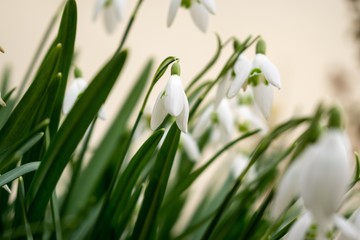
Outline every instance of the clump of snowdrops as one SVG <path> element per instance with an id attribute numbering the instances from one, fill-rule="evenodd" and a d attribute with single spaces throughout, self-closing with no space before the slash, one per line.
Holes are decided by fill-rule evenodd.
<path id="1" fill-rule="evenodd" d="M 184 88 L 181 76 L 181 61 L 175 56 L 168 57 L 155 66 L 152 59 L 134 77 L 134 84 L 114 119 L 107 119 L 103 105 L 117 80 L 121 81 L 121 73 L 129 55 L 124 46 L 143 1 L 138 0 L 119 45 L 109 59 L 92 79 L 84 79 L 74 57 L 77 27 L 77 10 L 75 0 L 67 0 L 63 7 L 58 32 L 42 59 L 36 54 L 19 89 L 9 89 L 9 73 L 5 70 L 1 80 L 0 119 L 0 235 L 5 239 L 247 239 L 360 239 L 360 212 L 356 200 L 360 175 L 360 163 L 353 151 L 344 129 L 343 116 L 339 107 L 319 105 L 312 115 L 294 118 L 275 126 L 269 126 L 274 91 L 281 88 L 280 72 L 269 58 L 265 41 L 259 36 L 240 39 L 233 37 L 226 41 L 217 36 L 218 44 L 214 55 Z M 189 12 L 199 30 L 206 32 L 209 14 L 216 14 L 215 0 L 171 0 L 167 24 L 171 25 L 180 6 Z M 106 30 L 110 33 L 114 31 L 118 22 L 124 18 L 125 0 L 97 0 L 94 16 L 104 15 Z M 91 152 L 89 143 L 98 119 L 112 122 L 95 149 Z M 203 76 L 217 63 L 222 69 L 209 80 Z M 217 61 L 224 48 L 232 48 L 232 53 L 225 62 Z M 206 175 L 208 183 L 197 186 L 198 180 Z M 255 59 L 249 60 L 246 56 L 249 51 L 255 51 Z M 147 101 L 152 94 L 158 96 L 155 102 Z M 64 190 L 59 195 L 55 190 L 60 184 Z M 161 92 L 154 92 L 154 85 L 161 85 Z M 65 169 L 70 169 L 68 175 L 62 175 Z M 217 166 L 214 171 L 208 171 L 213 165 Z M 46 46 L 41 43 L 39 52 Z M 53 22 L 48 29 L 55 28 Z"/>

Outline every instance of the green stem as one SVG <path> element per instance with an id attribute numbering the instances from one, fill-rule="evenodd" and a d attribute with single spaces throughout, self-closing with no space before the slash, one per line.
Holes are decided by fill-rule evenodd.
<path id="1" fill-rule="evenodd" d="M 124 33 L 120 43 L 114 55 L 117 55 L 122 49 L 128 36 L 134 22 L 140 7 L 143 2 L 143 0 L 139 0 L 130 18 Z"/>
<path id="2" fill-rule="evenodd" d="M 202 76 L 206 74 L 211 67 L 215 64 L 219 57 L 222 49 L 225 45 L 226 44 L 222 45 L 221 43 L 221 40 L 219 36 L 217 35 L 216 35 L 218 43 L 218 48 L 214 56 L 213 57 L 200 73 L 197 75 L 195 77 L 190 83 L 187 87 L 185 91 L 188 94 L 191 88 L 200 80 Z"/>

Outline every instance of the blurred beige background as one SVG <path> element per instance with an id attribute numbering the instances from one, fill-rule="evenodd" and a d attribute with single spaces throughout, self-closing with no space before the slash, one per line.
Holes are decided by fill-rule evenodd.
<path id="1" fill-rule="evenodd" d="M 345 0 L 302 0 L 237 0 L 217 1 L 217 16 L 211 16 L 208 32 L 204 34 L 195 27 L 187 11 L 180 9 L 172 27 L 166 28 L 166 21 L 170 0 L 145 0 L 126 45 L 130 50 L 130 57 L 125 70 L 105 106 L 110 119 L 125 95 L 127 87 L 136 77 L 139 71 L 149 57 L 155 57 L 157 65 L 165 56 L 176 55 L 181 59 L 183 81 L 187 82 L 202 68 L 215 51 L 216 43 L 214 32 L 219 33 L 223 40 L 233 36 L 244 38 L 249 35 L 262 35 L 268 46 L 268 56 L 278 67 L 282 77 L 283 87 L 280 91 L 276 91 L 274 111 L 281 120 L 292 115 L 311 111 L 319 100 L 331 100 L 328 89 L 329 76 L 340 69 L 354 75 L 358 74 L 355 50 L 355 44 L 352 38 L 350 12 Z M 48 23 L 61 1 L 38 0 L 28 1 L 11 0 L 13 1 L 2 1 L 0 11 L 0 44 L 7 52 L 0 56 L 0 70 L 7 64 L 12 64 L 12 83 L 14 87 L 21 80 Z M 83 71 L 85 78 L 91 79 L 100 67 L 116 48 L 136 1 L 128 1 L 126 12 L 126 19 L 119 24 L 114 34 L 107 35 L 101 17 L 94 23 L 93 16 L 95 0 L 78 0 L 78 31 L 76 45 L 79 55 L 77 64 Z M 222 64 L 218 64 L 208 77 L 213 77 Z M 222 55 L 222 63 L 230 52 L 231 46 Z M 249 57 L 253 56 L 254 48 L 246 52 Z M 165 85 L 165 81 L 157 85 Z M 101 124 L 108 125 L 110 121 Z M 156 91 L 152 97 L 157 96 Z"/>

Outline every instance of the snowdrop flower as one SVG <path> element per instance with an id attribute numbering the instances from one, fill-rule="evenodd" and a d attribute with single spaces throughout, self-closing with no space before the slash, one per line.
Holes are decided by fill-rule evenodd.
<path id="1" fill-rule="evenodd" d="M 167 21 L 167 25 L 169 28 L 172 24 L 174 20 L 178 10 L 180 6 L 182 6 L 186 8 L 189 8 L 190 12 L 190 14 L 195 24 L 202 32 L 206 32 L 208 25 L 209 20 L 208 18 L 208 14 L 215 14 L 216 10 L 216 7 L 215 0 L 186 0 L 188 1 L 182 0 L 171 0 L 168 16 Z"/>
<path id="2" fill-rule="evenodd" d="M 225 141 L 232 137 L 234 130 L 234 118 L 232 110 L 229 102 L 227 99 L 223 99 L 220 103 L 218 107 L 211 105 L 205 109 L 194 128 L 193 135 L 196 139 L 200 137 L 208 130 L 212 123 L 219 127 L 213 129 L 211 139 L 214 141 L 221 140 Z"/>
<path id="3" fill-rule="evenodd" d="M 279 89 L 281 88 L 281 84 L 280 75 L 275 65 L 271 63 L 265 54 L 265 43 L 263 40 L 259 40 L 257 44 L 256 51 L 257 53 L 253 62 L 252 71 L 248 83 L 253 86 L 254 99 L 256 104 L 266 119 L 270 115 L 273 99 L 273 88 L 269 85 L 271 85 Z"/>
<path id="4" fill-rule="evenodd" d="M 171 70 L 171 75 L 165 88 L 158 96 L 153 109 L 152 114 L 150 126 L 154 130 L 159 127 L 164 120 L 167 114 L 176 117 L 176 121 L 177 125 L 182 132 L 186 133 L 188 128 L 189 108 L 189 103 L 186 95 L 182 85 L 182 81 L 180 77 L 180 66 L 178 63 L 174 63 Z"/>
<path id="5" fill-rule="evenodd" d="M 78 98 L 80 94 L 84 92 L 88 85 L 86 81 L 82 78 L 76 78 L 72 83 L 69 88 L 66 92 L 64 98 L 63 108 L 63 112 L 66 116 L 68 114 L 74 105 Z M 101 106 L 98 113 L 98 117 L 103 120 L 107 119 L 106 118 L 106 115 L 104 110 Z"/>
<path id="6" fill-rule="evenodd" d="M 241 54 L 235 63 L 232 75 L 234 75 L 233 79 L 227 80 L 227 83 L 220 83 L 219 89 L 220 89 L 220 85 L 224 89 L 218 90 L 218 98 L 222 98 L 225 92 L 228 98 L 234 98 L 242 87 L 245 91 L 248 85 L 252 86 L 254 98 L 256 105 L 266 119 L 269 117 L 271 111 L 273 99 L 273 89 L 270 85 L 280 89 L 281 85 L 280 75 L 275 65 L 271 63 L 265 54 L 266 50 L 265 42 L 262 39 L 257 42 L 255 58 L 251 64 L 245 55 Z"/>
<path id="7" fill-rule="evenodd" d="M 251 73 L 252 67 L 251 63 L 248 59 L 244 54 L 241 54 L 238 58 L 235 64 L 233 69 L 235 77 L 234 78 L 229 88 L 228 89 L 227 96 L 228 98 L 232 98 L 236 96 L 242 87 L 245 90 L 247 82 L 246 81 Z"/>
<path id="8" fill-rule="evenodd" d="M 328 231 L 335 225 L 347 236 L 351 239 L 356 239 L 356 232 L 352 225 L 336 213 L 340 206 L 349 184 L 351 180 L 351 166 L 349 152 L 347 148 L 347 144 L 344 140 L 344 134 L 340 129 L 330 128 L 316 143 L 306 148 L 305 150 L 288 170 L 285 174 L 279 186 L 275 199 L 272 213 L 273 217 L 279 217 L 284 210 L 295 197 L 300 196 L 306 211 L 305 213 L 292 228 L 289 232 L 288 239 L 292 240 L 297 239 L 303 239 L 307 231 L 311 224 L 317 224 L 319 239 L 323 239 Z"/>
<path id="9" fill-rule="evenodd" d="M 197 143 L 193 137 L 188 133 L 181 133 L 181 136 L 180 141 L 182 145 L 184 152 L 185 152 L 191 161 L 197 162 L 201 157 L 200 151 Z"/>
<path id="10" fill-rule="evenodd" d="M 103 15 L 104 19 L 105 27 L 108 33 L 113 33 L 115 29 L 117 22 L 121 21 L 123 19 L 124 15 L 125 3 L 126 5 L 125 0 L 97 0 L 96 2 L 94 16 L 94 20 L 96 19 L 102 10 L 103 10 Z"/>

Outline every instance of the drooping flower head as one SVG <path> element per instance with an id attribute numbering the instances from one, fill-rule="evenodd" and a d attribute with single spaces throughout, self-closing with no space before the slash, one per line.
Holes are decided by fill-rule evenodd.
<path id="1" fill-rule="evenodd" d="M 225 93 L 228 98 L 232 98 L 237 95 L 241 88 L 245 90 L 248 85 L 252 86 L 255 103 L 265 118 L 269 117 L 271 111 L 273 99 L 273 89 L 270 85 L 280 89 L 281 85 L 280 75 L 275 65 L 271 63 L 265 54 L 266 50 L 266 46 L 264 41 L 261 39 L 257 42 L 256 51 L 256 56 L 252 63 L 242 54 L 239 56 L 233 68 L 231 77 L 223 81 L 228 83 L 219 83 L 225 86 L 225 90 L 218 91 L 221 99 Z"/>
<path id="2" fill-rule="evenodd" d="M 171 0 L 168 17 L 167 20 L 167 25 L 169 28 L 172 24 L 174 20 L 178 10 L 180 6 L 185 7 L 183 8 L 189 9 L 191 16 L 195 24 L 202 32 L 206 32 L 206 31 L 208 27 L 209 18 L 208 14 L 215 14 L 216 10 L 216 7 L 215 0 Z"/>
<path id="3" fill-rule="evenodd" d="M 152 113 L 150 126 L 154 130 L 159 127 L 165 118 L 169 114 L 176 118 L 177 125 L 181 131 L 186 133 L 188 128 L 189 108 L 189 103 L 186 95 L 182 85 L 182 81 L 180 77 L 180 67 L 179 63 L 173 63 L 171 71 L 171 75 L 164 90 L 159 94 L 156 101 Z"/>
<path id="4" fill-rule="evenodd" d="M 334 224 L 347 236 L 353 239 L 357 236 L 353 226 L 337 213 L 351 180 L 351 167 L 349 146 L 343 131 L 338 128 L 330 127 L 319 139 L 317 142 L 307 147 L 301 155 L 295 161 L 286 172 L 278 188 L 274 203 L 273 212 L 274 217 L 279 217 L 293 199 L 297 197 L 300 197 L 306 210 L 306 212 L 291 229 L 287 239 L 303 239 L 311 224 L 317 224 L 317 234 L 320 238 L 325 236 L 332 228 Z"/>
<path id="5" fill-rule="evenodd" d="M 116 27 L 117 23 L 123 19 L 126 2 L 125 0 L 96 0 L 96 2 L 94 14 L 94 20 L 97 18 L 101 11 L 103 11 L 103 15 L 104 19 L 105 27 L 108 33 L 113 33 Z"/>

